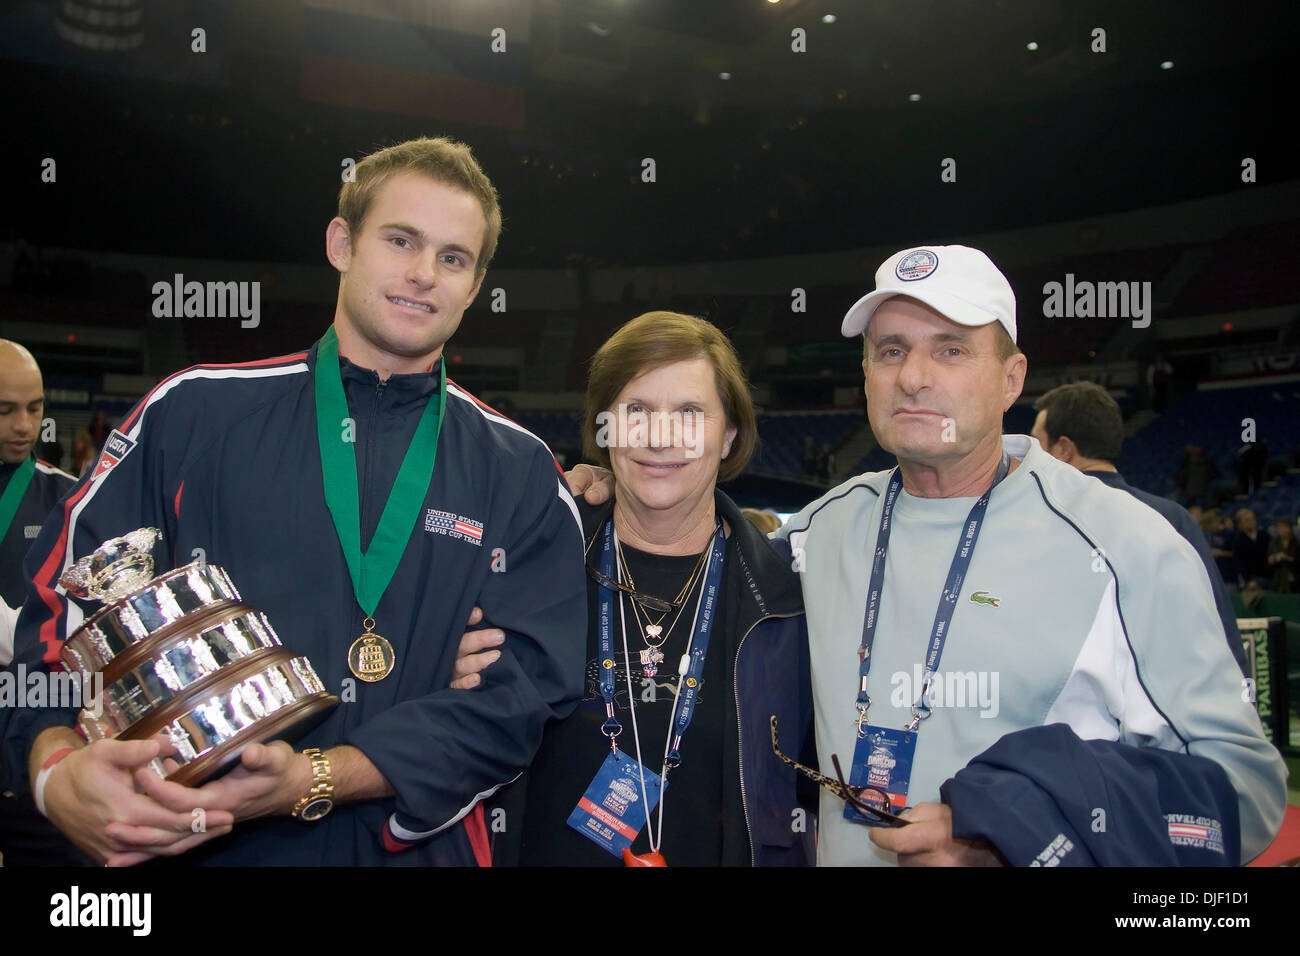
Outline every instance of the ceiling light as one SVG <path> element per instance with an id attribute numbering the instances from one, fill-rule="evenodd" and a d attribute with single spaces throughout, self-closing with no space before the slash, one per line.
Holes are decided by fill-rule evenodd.
<path id="1" fill-rule="evenodd" d="M 729 72 L 721 72 L 718 77 L 722 80 L 729 80 L 732 78 L 732 74 Z"/>
<path id="2" fill-rule="evenodd" d="M 1035 41 L 1030 41 L 1027 45 L 1027 49 L 1030 51 L 1036 51 L 1038 48 L 1038 43 Z"/>
<path id="3" fill-rule="evenodd" d="M 832 24 L 836 22 L 837 18 L 834 14 L 825 14 L 822 18 L 822 22 L 826 24 Z"/>
<path id="4" fill-rule="evenodd" d="M 1172 69 L 1174 65 L 1173 61 L 1167 60 L 1160 64 L 1162 70 L 1168 70 Z"/>
<path id="5" fill-rule="evenodd" d="M 921 95 L 918 93 L 913 93 L 908 96 L 909 101 L 913 102 L 917 102 L 921 100 Z"/>

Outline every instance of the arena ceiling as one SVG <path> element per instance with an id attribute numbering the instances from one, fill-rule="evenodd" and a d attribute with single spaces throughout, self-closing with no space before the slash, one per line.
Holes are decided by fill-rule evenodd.
<path id="1" fill-rule="evenodd" d="M 224 258 L 316 261 L 343 159 L 410 135 L 447 132 L 471 143 L 501 190 L 508 224 L 497 264 L 524 267 L 672 262 L 811 252 L 1026 226 L 1241 190 L 1241 160 L 1255 158 L 1260 183 L 1300 177 L 1289 108 L 1296 16 L 1293 4 L 1047 0 L 841 0 L 532 0 L 308 0 L 304 2 L 165 0 L 21 0 L 0 6 L 0 78 L 6 90 L 5 181 L 16 185 L 0 235 L 41 245 Z M 130 23 L 86 22 L 86 9 L 138 13 Z M 57 186 L 38 179 L 44 157 L 59 159 Z M 955 159 L 956 182 L 941 182 L 941 162 Z M 644 159 L 655 159 L 656 182 L 643 181 Z M 204 29 L 204 51 L 192 49 L 194 28 Z"/>

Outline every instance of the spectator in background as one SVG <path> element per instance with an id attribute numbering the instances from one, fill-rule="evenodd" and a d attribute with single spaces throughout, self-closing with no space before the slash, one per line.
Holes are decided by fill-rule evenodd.
<path id="1" fill-rule="evenodd" d="M 1204 514 L 1201 526 L 1207 537 L 1220 577 L 1224 583 L 1233 586 L 1239 586 L 1239 576 L 1233 549 L 1235 532 L 1231 525 L 1217 509 L 1212 509 Z"/>
<path id="2" fill-rule="evenodd" d="M 1246 507 L 1237 511 L 1235 517 L 1236 535 L 1234 541 L 1234 552 L 1239 574 L 1248 587 L 1252 582 L 1262 587 L 1267 585 L 1271 578 L 1272 570 L 1269 564 L 1269 544 L 1267 535 L 1259 530 L 1254 512 Z"/>
<path id="3" fill-rule="evenodd" d="M 805 437 L 802 455 L 802 465 L 803 471 L 807 476 L 812 476 L 816 475 L 818 468 L 818 458 L 813 437 L 809 435 Z"/>
<path id="4" fill-rule="evenodd" d="M 1268 445 L 1262 441 L 1245 442 L 1235 453 L 1234 469 L 1237 479 L 1237 489 L 1239 494 L 1248 495 L 1261 486 L 1264 480 L 1265 470 L 1268 458 Z"/>
<path id="5" fill-rule="evenodd" d="M 1196 445 L 1187 445 L 1178 478 L 1178 489 L 1181 503 L 1185 506 L 1213 504 L 1209 500 L 1209 492 L 1210 482 L 1218 476 L 1218 470 L 1206 456 L 1204 447 Z"/>
<path id="6" fill-rule="evenodd" d="M 816 460 L 816 471 L 817 477 L 825 481 L 830 481 L 835 470 L 835 459 L 831 444 L 827 443 L 822 446 L 821 451 Z"/>
<path id="7" fill-rule="evenodd" d="M 97 454 L 96 447 L 90 433 L 87 429 L 78 429 L 74 435 L 73 444 L 73 471 L 79 479 L 94 465 Z"/>
<path id="8" fill-rule="evenodd" d="M 89 427 L 89 433 L 94 444 L 96 456 L 103 447 L 105 441 L 112 429 L 103 410 L 101 409 L 94 412 Z"/>
<path id="9" fill-rule="evenodd" d="M 1056 387 L 1041 396 L 1033 405 L 1038 414 L 1030 434 L 1049 454 L 1112 487 L 1126 492 L 1158 512 L 1195 550 L 1206 570 L 1218 614 L 1223 624 L 1230 650 L 1245 675 L 1247 663 L 1237 626 L 1235 612 L 1224 587 L 1208 542 L 1189 512 L 1173 501 L 1132 487 L 1122 477 L 1114 464 L 1119 455 L 1124 439 L 1122 414 L 1114 398 L 1101 386 L 1091 382 L 1082 381 Z"/>
<path id="10" fill-rule="evenodd" d="M 1151 404 L 1152 410 L 1158 413 L 1163 411 L 1167 403 L 1169 384 L 1173 371 L 1172 365 L 1165 359 L 1158 356 L 1148 370 L 1152 399 Z"/>
<path id="11" fill-rule="evenodd" d="M 1216 510 L 1188 509 L 1195 519 L 1208 543 L 1219 528 L 1219 516 Z"/>
<path id="12" fill-rule="evenodd" d="M 1277 517 L 1274 523 L 1273 538 L 1269 546 L 1268 563 L 1272 568 L 1273 573 L 1272 590 L 1281 593 L 1292 593 L 1295 588 L 1296 563 L 1300 558 L 1300 549 L 1294 536 L 1292 521 L 1286 517 Z"/>
<path id="13" fill-rule="evenodd" d="M 47 442 L 43 441 L 36 446 L 36 457 L 56 467 L 61 469 L 63 465 L 63 445 L 55 439 Z"/>

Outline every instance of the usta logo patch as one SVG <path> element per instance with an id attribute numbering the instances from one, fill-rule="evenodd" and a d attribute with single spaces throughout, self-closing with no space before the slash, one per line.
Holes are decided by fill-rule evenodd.
<path id="1" fill-rule="evenodd" d="M 102 452 L 92 475 L 92 480 L 96 479 L 106 473 L 117 464 L 136 446 L 136 442 L 130 439 L 115 428 L 105 441 Z"/>

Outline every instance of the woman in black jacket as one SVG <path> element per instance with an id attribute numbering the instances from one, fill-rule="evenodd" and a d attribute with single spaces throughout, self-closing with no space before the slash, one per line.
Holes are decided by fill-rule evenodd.
<path id="1" fill-rule="evenodd" d="M 530 865 L 742 865 L 813 863 L 813 798 L 799 805 L 795 775 L 771 751 L 770 716 L 777 716 L 788 746 L 797 747 L 812 719 L 801 590 L 792 566 L 715 485 L 742 471 L 756 446 L 756 421 L 742 367 L 726 336 L 704 319 L 654 311 L 625 324 L 592 358 L 584 436 L 586 456 L 614 471 L 615 497 L 600 507 L 578 503 L 587 547 L 589 614 L 586 694 L 571 716 L 550 725 L 530 771 L 491 800 L 496 862 Z"/>

